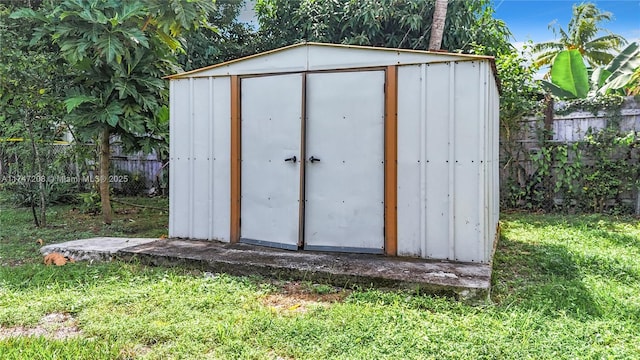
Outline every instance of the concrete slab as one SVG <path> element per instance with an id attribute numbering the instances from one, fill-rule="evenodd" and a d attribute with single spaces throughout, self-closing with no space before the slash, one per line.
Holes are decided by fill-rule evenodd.
<path id="1" fill-rule="evenodd" d="M 490 264 L 459 263 L 407 258 L 394 258 L 376 255 L 282 250 L 246 244 L 231 244 L 212 241 L 177 240 L 172 239 L 148 243 L 123 249 L 117 254 L 126 260 L 135 258 L 146 264 L 168 266 L 187 266 L 236 275 L 261 275 L 280 278 L 326 282 L 343 287 L 358 284 L 366 287 L 375 286 L 412 289 L 430 293 L 455 296 L 462 300 L 474 302 L 487 300 L 489 296 L 492 270 Z"/>
<path id="2" fill-rule="evenodd" d="M 55 252 L 57 252 L 65 256 L 72 258 L 77 261 L 111 261 L 121 249 L 144 244 L 160 240 L 156 238 L 130 238 L 108 237 L 95 237 L 97 238 L 84 239 L 65 242 L 56 244 L 52 244 L 41 247 L 40 252 L 44 255 Z"/>
<path id="3" fill-rule="evenodd" d="M 472 302 L 485 301 L 489 296 L 492 270 L 490 264 L 461 263 L 408 258 L 394 258 L 377 255 L 283 250 L 245 244 L 231 244 L 214 241 L 167 239 L 113 238 L 107 237 L 72 241 L 44 246 L 40 249 L 43 254 L 58 252 L 79 261 L 86 260 L 100 260 L 107 261 L 117 258 L 128 261 L 135 260 L 145 264 L 167 266 L 185 266 L 209 271 L 243 276 L 252 275 L 330 283 L 338 286 L 347 287 L 354 285 L 402 288 L 435 294 L 454 296 L 462 300 Z"/>

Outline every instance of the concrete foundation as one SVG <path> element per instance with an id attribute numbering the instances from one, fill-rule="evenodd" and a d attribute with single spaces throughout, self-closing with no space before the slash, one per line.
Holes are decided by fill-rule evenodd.
<path id="1" fill-rule="evenodd" d="M 453 296 L 466 301 L 476 302 L 488 299 L 491 281 L 491 264 L 462 263 L 417 259 L 388 257 L 375 255 L 281 250 L 245 244 L 231 244 L 212 241 L 109 238 L 94 238 L 46 246 L 41 249 L 42 253 L 59 252 L 76 260 L 108 260 L 118 258 L 129 261 L 134 260 L 151 265 L 191 267 L 213 272 L 221 272 L 236 275 L 260 275 L 285 279 L 306 280 L 316 282 L 324 282 L 343 287 L 358 285 L 365 287 L 373 286 L 410 289 L 428 293 Z"/>

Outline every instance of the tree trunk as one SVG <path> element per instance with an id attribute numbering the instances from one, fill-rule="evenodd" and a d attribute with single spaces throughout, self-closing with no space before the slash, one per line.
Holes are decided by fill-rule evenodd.
<path id="1" fill-rule="evenodd" d="M 554 118 L 554 100 L 552 96 L 547 93 L 544 99 L 545 108 L 544 113 L 544 128 L 545 132 L 544 137 L 544 141 L 548 141 L 553 139 L 553 134 L 552 134 Z"/>
<path id="2" fill-rule="evenodd" d="M 447 10 L 448 0 L 435 0 L 435 6 L 430 36 L 429 46 L 428 49 L 431 50 L 440 50 L 442 42 L 445 25 Z"/>
<path id="3" fill-rule="evenodd" d="M 109 190 L 109 176 L 110 154 L 110 130 L 106 126 L 102 133 L 100 141 L 100 151 L 99 160 L 100 164 L 99 179 L 99 187 L 101 200 L 101 204 L 104 223 L 110 225 L 112 222 L 112 210 L 110 202 Z"/>
<path id="4" fill-rule="evenodd" d="M 29 196 L 30 206 L 35 226 L 40 228 L 40 226 L 37 214 L 35 208 L 35 202 L 33 196 L 32 190 L 33 186 L 32 183 L 29 183 L 29 191 L 30 195 Z"/>
<path id="5" fill-rule="evenodd" d="M 46 208 L 45 177 L 42 167 L 42 163 L 39 150 L 36 144 L 36 140 L 34 135 L 33 126 L 31 119 L 29 119 L 29 112 L 25 112 L 25 119 L 29 133 L 35 163 L 37 171 L 36 178 L 33 180 L 36 180 L 38 184 L 39 203 L 40 215 L 40 220 L 39 225 L 44 227 L 47 225 L 46 216 Z M 36 219 L 36 226 L 38 226 L 38 222 Z"/>

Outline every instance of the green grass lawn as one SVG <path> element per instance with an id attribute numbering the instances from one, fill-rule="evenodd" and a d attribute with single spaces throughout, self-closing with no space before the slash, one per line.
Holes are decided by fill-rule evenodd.
<path id="1" fill-rule="evenodd" d="M 159 236 L 166 233 L 167 211 L 134 208 L 116 204 L 117 216 L 112 226 L 101 225 L 99 217 L 81 214 L 69 206 L 52 208 L 50 218 L 53 228 L 33 229 L 28 210 L 0 206 L 0 359 L 90 359 L 167 358 L 352 359 L 640 359 L 640 226 L 635 219 L 598 216 L 503 215 L 503 233 L 495 256 L 492 302 L 477 306 L 464 305 L 452 299 L 405 292 L 370 289 L 339 289 L 328 285 L 259 278 L 244 278 L 180 269 L 156 268 L 118 262 L 107 264 L 74 263 L 61 267 L 43 266 L 35 240 L 41 238 L 47 243 L 100 235 L 131 236 Z M 136 199 L 127 201 L 167 208 L 167 199 Z M 64 321 L 48 321 L 52 316 L 64 317 Z"/>

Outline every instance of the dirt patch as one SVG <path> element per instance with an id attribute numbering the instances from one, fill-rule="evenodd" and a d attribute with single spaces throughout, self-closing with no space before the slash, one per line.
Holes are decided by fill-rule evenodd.
<path id="1" fill-rule="evenodd" d="M 261 299 L 263 304 L 278 311 L 297 312 L 303 313 L 309 310 L 310 306 L 326 306 L 334 303 L 343 301 L 350 293 L 351 291 L 328 285 L 313 284 L 294 281 L 290 282 L 276 283 L 278 290 L 276 293 L 267 294 Z"/>
<path id="2" fill-rule="evenodd" d="M 142 209 L 132 208 L 124 208 L 120 209 L 117 209 L 113 211 L 117 214 L 124 215 L 135 214 L 139 214 L 141 210 Z"/>
<path id="3" fill-rule="evenodd" d="M 126 347 L 120 351 L 120 355 L 119 358 L 128 359 L 132 359 L 137 358 L 143 356 L 147 354 L 151 351 L 151 347 L 146 345 L 137 344 L 133 346 Z"/>
<path id="4" fill-rule="evenodd" d="M 16 267 L 21 266 L 27 263 L 26 261 L 22 260 L 7 260 L 7 261 L 0 263 L 0 266 L 5 267 Z"/>
<path id="5" fill-rule="evenodd" d="M 81 332 L 75 320 L 71 315 L 62 313 L 51 313 L 41 318 L 38 324 L 34 327 L 14 326 L 16 327 L 0 327 L 0 340 L 13 337 L 43 336 L 50 339 L 55 339 L 59 340 L 79 336 Z"/>
<path id="6" fill-rule="evenodd" d="M 274 351 L 272 350 L 267 353 L 268 357 L 268 358 L 278 360 L 293 360 L 293 358 L 280 356 Z"/>

